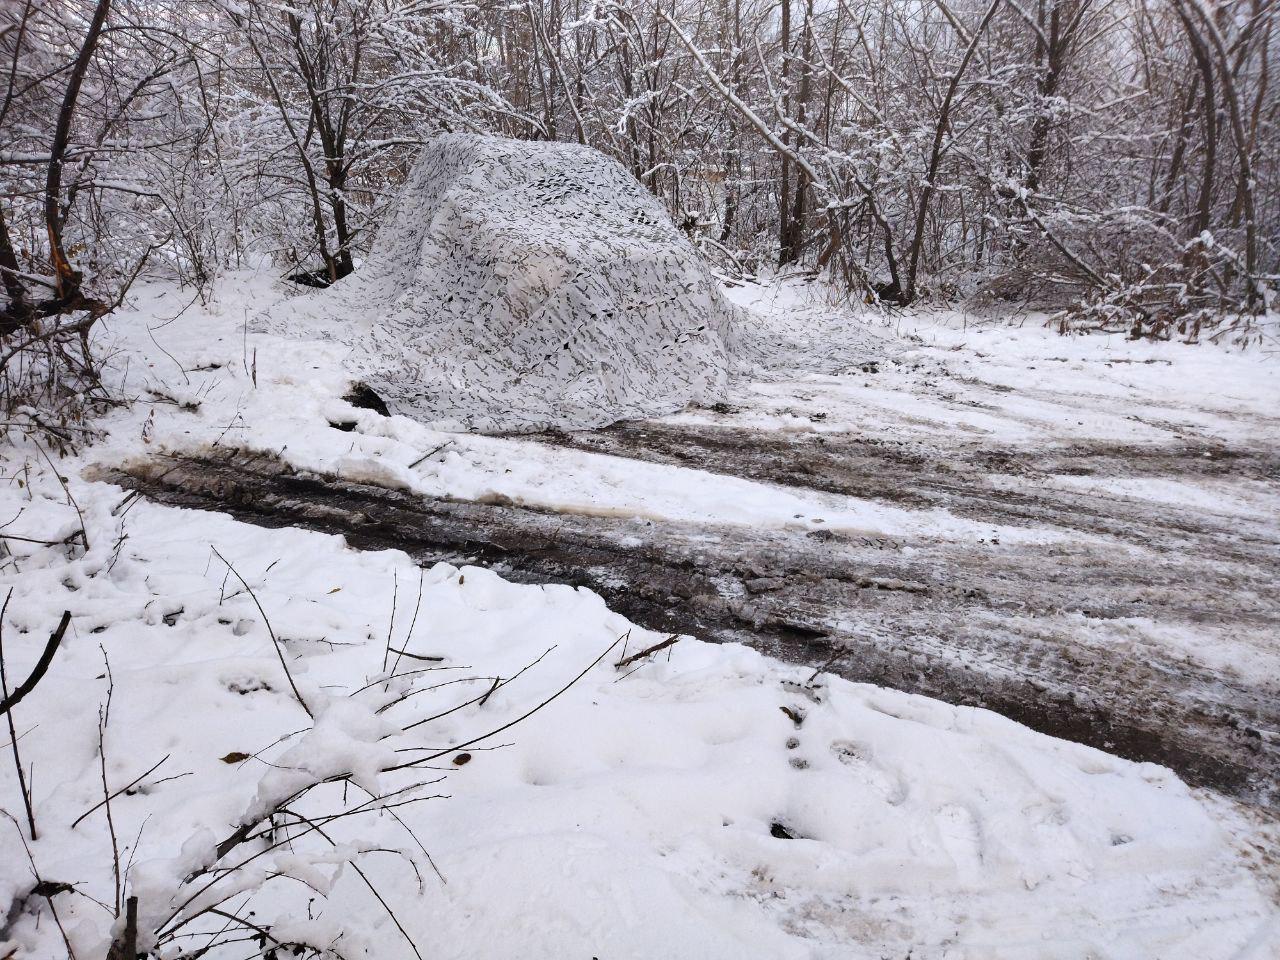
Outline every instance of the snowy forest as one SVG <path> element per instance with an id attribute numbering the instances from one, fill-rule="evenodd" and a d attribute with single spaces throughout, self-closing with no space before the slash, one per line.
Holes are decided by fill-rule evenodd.
<path id="1" fill-rule="evenodd" d="M 0 960 L 563 960 L 1275 960 L 1280 941 L 1280 4 L 1256 0 L 0 0 Z"/>
<path id="2" fill-rule="evenodd" d="M 5 79 L 0 119 L 3 196 L 0 248 L 10 327 L 27 316 L 101 315 L 141 271 L 167 271 L 199 287 L 226 266 L 258 253 L 319 283 L 344 277 L 359 263 L 418 146 L 442 130 L 586 143 L 619 161 L 656 196 L 699 248 L 729 271 L 793 266 L 830 273 L 849 297 L 895 304 L 977 298 L 1068 307 L 1072 322 L 1131 328 L 1142 335 L 1173 336 L 1261 310 L 1280 264 L 1280 103 L 1273 78 L 1277 12 L 1263 0 L 998 0 L 989 4 L 928 2 L 656 4 L 422 2 L 418 0 L 187 3 L 161 0 L 6 2 L 0 40 Z"/>

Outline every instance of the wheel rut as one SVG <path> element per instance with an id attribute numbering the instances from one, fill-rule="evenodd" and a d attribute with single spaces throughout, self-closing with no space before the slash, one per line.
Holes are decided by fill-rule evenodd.
<path id="1" fill-rule="evenodd" d="M 1273 808 L 1280 761 L 1280 692 L 1274 678 L 1214 669 L 1152 642 L 1133 623 L 1171 624 L 1206 632 L 1280 636 L 1280 612 L 1264 599 L 1275 578 L 1273 544 L 1244 542 L 1213 557 L 1213 568 L 1227 587 L 1189 590 L 1204 574 L 1204 564 L 1186 553 L 1158 553 L 1141 563 L 1118 548 L 1114 556 L 1100 555 L 1095 543 L 1036 546 L 854 538 L 836 533 L 701 525 L 559 513 L 511 503 L 435 499 L 295 470 L 270 456 L 236 453 L 217 457 L 161 457 L 102 472 L 104 478 L 168 504 L 226 512 L 262 526 L 296 526 L 342 535 L 356 549 L 402 549 L 419 560 L 484 564 L 517 581 L 570 583 L 598 591 L 612 608 L 645 627 L 749 645 L 785 660 L 962 705 L 989 708 L 1043 732 L 1173 768 L 1189 782 Z M 1211 543 L 1225 534 L 1203 518 L 1162 536 Z M 1153 518 L 1127 516 L 1128 531 L 1158 525 Z M 1099 521 L 1076 512 L 1069 523 L 1096 529 Z M 1000 518 L 1009 523 L 1021 508 L 1015 502 Z"/>

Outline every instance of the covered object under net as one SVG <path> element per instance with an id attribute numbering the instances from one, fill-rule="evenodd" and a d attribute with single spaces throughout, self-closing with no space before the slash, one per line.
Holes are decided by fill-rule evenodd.
<path id="1" fill-rule="evenodd" d="M 586 146 L 445 133 L 426 146 L 362 269 L 327 290 L 297 298 L 261 323 L 273 331 L 329 335 L 350 343 L 352 372 L 383 397 L 391 411 L 452 427 L 489 431 L 590 428 L 629 418 L 657 415 L 721 397 L 727 379 L 734 312 L 686 238 L 676 229 L 657 200 L 615 161 Z"/>

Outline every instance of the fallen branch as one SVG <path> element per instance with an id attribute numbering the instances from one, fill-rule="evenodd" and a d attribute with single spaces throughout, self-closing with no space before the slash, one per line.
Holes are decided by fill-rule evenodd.
<path id="1" fill-rule="evenodd" d="M 12 534 L 0 534 L 0 538 L 19 542 L 28 543 L 44 546 L 64 546 L 69 544 L 78 539 L 82 539 L 84 535 L 84 531 L 79 528 L 59 541 L 52 541 L 34 538 L 25 537 Z"/>
<path id="2" fill-rule="evenodd" d="M 57 627 L 50 636 L 40 657 L 27 680 L 14 689 L 13 693 L 0 700 L 0 714 L 7 713 L 31 692 L 46 673 L 70 623 L 71 613 L 65 610 Z"/>
<path id="3" fill-rule="evenodd" d="M 671 647 L 680 639 L 680 635 L 672 635 L 664 640 L 619 661 L 615 665 L 615 669 L 621 669 L 664 649 Z"/>

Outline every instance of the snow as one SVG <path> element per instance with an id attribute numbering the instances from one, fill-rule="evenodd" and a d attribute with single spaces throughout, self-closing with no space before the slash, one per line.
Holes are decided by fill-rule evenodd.
<path id="1" fill-rule="evenodd" d="M 333 337 L 352 346 L 348 364 L 399 413 L 484 430 L 538 430 L 549 426 L 594 427 L 625 418 L 672 412 L 692 401 L 718 398 L 726 380 L 732 311 L 686 239 L 676 230 L 659 202 L 614 160 L 589 147 L 467 134 L 442 134 L 426 145 L 399 197 L 395 218 L 382 228 L 365 269 L 288 309 L 259 315 L 262 327 L 314 336 L 319 316 L 330 318 Z"/>
<path id="2" fill-rule="evenodd" d="M 931 441 L 950 433 L 957 441 L 987 439 L 1022 447 L 1083 442 L 1152 444 L 1185 441 L 1251 442 L 1273 430 L 1280 379 L 1274 360 L 1278 345 L 1271 336 L 1267 348 L 1242 351 L 1214 344 L 1133 342 L 1115 334 L 1054 336 L 1033 315 L 1018 323 L 956 311 L 897 312 L 878 322 L 831 303 L 825 287 L 793 280 L 772 285 L 744 284 L 727 289 L 729 298 L 748 309 L 771 339 L 796 345 L 763 360 L 755 378 L 738 380 L 727 401 L 745 408 L 736 423 L 753 427 L 811 431 L 876 431 L 899 439 Z M 761 383 L 759 376 L 781 368 L 783 376 Z M 710 420 L 696 410 L 680 419 Z"/>
<path id="3" fill-rule="evenodd" d="M 112 929 L 113 880 L 111 842 L 102 810 L 70 825 L 102 799 L 97 716 L 113 680 L 105 766 L 112 790 L 169 758 L 111 806 L 117 837 L 144 920 L 158 924 L 209 877 L 180 886 L 236 824 L 318 777 L 350 775 L 299 802 L 306 816 L 330 814 L 421 781 L 409 805 L 331 822 L 332 846 L 312 834 L 217 882 L 277 936 L 333 945 L 346 957 L 414 955 L 351 864 L 361 866 L 424 957 L 714 957 L 1202 960 L 1274 957 L 1280 944 L 1274 868 L 1245 858 L 1246 811 L 1186 786 L 1168 771 L 1041 735 L 992 713 L 820 675 L 742 648 L 688 638 L 621 670 L 613 664 L 665 638 L 633 626 L 586 589 L 514 584 L 478 567 L 417 566 L 402 552 L 356 552 L 337 538 L 132 500 L 91 470 L 167 451 L 268 450 L 297 467 L 396 486 L 423 496 L 518 501 L 550 509 L 673 518 L 692 523 L 823 527 L 944 538 L 989 537 L 995 528 L 959 517 L 564 449 L 524 439 L 456 434 L 350 407 L 343 346 L 249 331 L 248 315 L 278 308 L 285 294 L 262 275 L 230 276 L 204 306 L 161 284 L 138 289 L 134 308 L 110 320 L 112 384 L 144 400 L 105 419 L 106 438 L 59 465 L 75 504 L 29 446 L 6 447 L 0 510 L 7 534 L 59 542 L 85 523 L 89 548 L 8 540 L 0 585 L 14 590 L 3 623 L 7 671 L 24 678 L 62 609 L 73 612 L 72 629 L 37 691 L 14 711 L 24 763 L 32 766 L 39 840 L 29 845 L 42 877 L 78 885 L 54 900 L 77 957 L 105 956 Z M 1032 448 L 1080 441 L 1158 443 L 1189 434 L 1226 440 L 1254 437 L 1276 410 L 1277 372 L 1256 356 L 1219 349 L 1058 338 L 1033 327 L 968 327 L 960 317 L 904 318 L 896 333 L 785 286 L 734 291 L 744 300 L 776 299 L 761 323 L 774 329 L 824 315 L 850 336 L 822 374 L 737 380 L 728 396 L 737 413 L 692 408 L 673 422 L 725 422 L 771 430 L 892 430 L 909 443 L 963 442 L 970 433 Z M 4 932 L 24 957 L 66 955 L 44 901 L 32 902 Z M 15 824 L 0 822 L 0 904 L 33 884 Z M 1265 492 L 1220 479 L 1225 510 L 1265 511 Z M 0 805 L 26 827 L 8 756 L 0 767 Z M 1133 482 L 1110 493 L 1166 500 L 1186 493 Z M 399 658 L 395 680 L 382 671 L 388 645 L 432 661 Z M 1028 526 L 998 534 L 1050 540 L 1061 534 Z M 429 769 L 387 770 L 426 755 Z M 276 870 L 312 884 L 270 880 Z"/>
<path id="4" fill-rule="evenodd" d="M 1144 500 L 1156 503 L 1205 509 L 1205 492 L 1211 495 L 1209 509 L 1225 517 L 1240 517 L 1257 520 L 1270 518 L 1274 509 L 1269 486 L 1262 482 L 1237 479 L 1222 483 L 1201 479 L 1194 483 L 1166 478 L 1150 477 L 1097 478 L 1084 476 L 1060 475 L 1053 478 L 1053 485 L 1067 489 L 1090 492 L 1115 498 Z"/>
<path id="5" fill-rule="evenodd" d="M 198 407 L 198 416 L 164 418 L 150 426 L 146 453 L 234 447 L 277 454 L 292 466 L 435 497 L 510 503 L 587 515 L 659 518 L 699 523 L 828 530 L 883 536 L 918 534 L 974 541 L 995 535 L 1010 543 L 1055 540 L 1053 531 L 1019 529 L 964 520 L 940 510 L 909 511 L 855 497 L 783 490 L 776 486 L 685 467 L 651 465 L 617 457 L 548 447 L 516 438 L 442 431 L 405 416 L 382 417 L 339 400 L 351 382 L 343 366 L 344 348 L 333 343 L 244 333 L 242 309 L 214 302 L 209 309 L 163 331 L 165 349 L 179 351 L 188 370 L 218 362 L 218 369 L 196 373 L 184 391 L 165 386 L 166 397 Z M 262 302 L 272 295 L 262 291 L 248 295 L 256 307 L 276 310 Z M 256 348 L 250 361 L 241 341 L 251 335 Z M 355 424 L 351 433 L 324 428 L 330 423 Z M 247 372 L 252 363 L 259 379 L 255 388 Z"/>
<path id="6" fill-rule="evenodd" d="M 649 464 L 619 457 L 568 450 L 551 452 L 516 441 L 483 437 L 457 437 L 428 464 L 412 469 L 403 461 L 418 449 L 432 449 L 444 440 L 440 435 L 400 417 L 370 425 L 353 444 L 356 451 L 338 459 L 334 472 L 345 479 L 376 483 L 425 495 L 480 501 L 491 500 L 576 514 L 673 520 L 682 522 L 804 529 L 823 529 L 865 535 L 915 534 L 974 539 L 995 534 L 1011 542 L 1052 540 L 1055 534 L 964 521 L 941 510 L 908 511 L 858 498 L 812 492 L 794 493 L 773 485 L 715 474 L 694 468 Z M 324 470 L 323 457 L 307 464 Z M 300 467 L 305 461 L 296 452 L 291 461 Z"/>
<path id="7" fill-rule="evenodd" d="M 824 677 L 773 662 L 749 650 L 684 639 L 632 673 L 611 667 L 621 647 L 543 712 L 469 748 L 472 759 L 429 789 L 448 797 L 400 810 L 448 882 L 428 873 L 420 891 L 411 869 L 391 858 L 365 863 L 425 955 L 451 957 L 553 956 L 872 957 L 914 949 L 914 956 L 1063 957 L 1234 956 L 1274 913 L 1204 807 L 1170 772 L 1041 736 L 996 715 Z M 221 517 L 139 503 L 127 512 L 127 542 L 108 572 L 118 522 L 88 484 L 76 484 L 94 548 L 69 564 L 53 547 L 21 551 L 7 626 L 19 674 L 61 605 L 73 610 L 75 630 L 38 693 L 43 702 L 84 706 L 57 712 L 20 706 L 23 755 L 34 760 L 42 839 L 32 846 L 43 876 L 76 882 L 98 899 L 111 899 L 110 851 L 100 814 L 73 832 L 66 823 L 102 798 L 96 776 L 94 711 L 105 695 L 104 652 L 115 680 L 107 745 L 109 782 L 125 784 L 165 754 L 172 759 L 144 782 L 189 773 L 113 803 L 118 831 L 134 861 L 147 896 L 163 899 L 184 867 L 207 862 L 209 846 L 265 797 L 288 796 L 301 778 L 351 769 L 368 790 L 403 787 L 396 774 L 376 774 L 402 746 L 446 747 L 499 727 L 549 697 L 624 634 L 629 653 L 662 639 L 631 626 L 586 591 L 510 584 L 485 570 L 438 565 L 424 572 L 421 604 L 415 601 L 418 570 L 401 553 L 359 553 L 322 534 L 253 528 Z M 377 675 L 388 631 L 397 647 L 442 658 L 440 676 L 477 680 L 410 699 L 378 717 L 381 687 L 347 698 Z M 350 873 L 339 873 L 322 918 L 379 957 L 407 950 Z M 309 725 L 283 677 L 257 606 L 211 554 L 212 545 L 255 587 L 308 702 L 323 706 L 311 731 L 273 748 L 273 740 Z M 60 903 L 78 953 L 103 956 L 110 918 L 85 899 Z M 402 735 L 399 726 L 473 698 L 493 675 L 509 677 L 549 650 L 542 661 L 488 701 Z M 371 846 L 404 847 L 402 830 L 391 818 L 365 817 L 337 837 Z M 10 489 L 3 508 L 66 517 L 60 489 L 43 481 L 26 497 Z M 56 951 L 52 925 L 26 921 L 12 935 L 35 956 Z M 297 907 L 291 894 L 272 889 L 252 901 L 260 921 Z M 22 864 L 13 830 L 4 835 L 4 863 Z M 3 873 L 5 899 L 22 889 L 24 872 Z M 261 759 L 225 764 L 220 758 L 267 748 Z M 772 824 L 781 823 L 799 839 L 774 838 Z M 299 871 L 296 851 L 275 866 Z"/>

